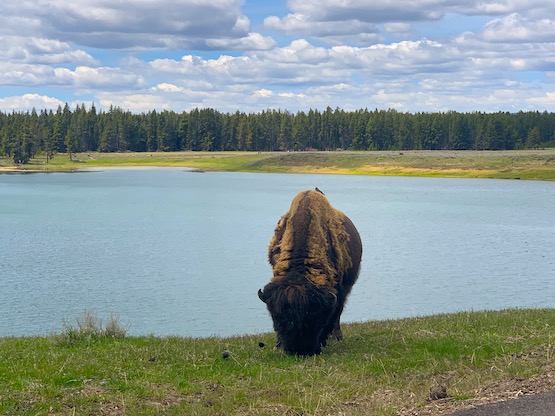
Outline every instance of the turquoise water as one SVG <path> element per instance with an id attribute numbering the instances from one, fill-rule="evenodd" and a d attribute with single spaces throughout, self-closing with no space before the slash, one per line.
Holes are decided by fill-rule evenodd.
<path id="1" fill-rule="evenodd" d="M 467 310 L 498 309 L 510 307 L 555 307 L 555 182 L 322 175 L 296 175 L 229 173 L 194 173 L 176 169 L 152 169 L 144 170 L 108 170 L 103 172 L 0 175 L 0 335 L 43 335 L 60 331 L 64 323 L 75 324 L 75 318 L 85 310 L 93 310 L 102 320 L 115 313 L 131 334 L 196 336 L 227 335 L 272 331 L 271 320 L 256 294 L 272 277 L 265 250 L 279 217 L 286 212 L 293 197 L 301 190 L 320 187 L 334 206 L 347 214 L 359 229 L 364 247 L 362 271 L 343 315 L 345 321 L 385 319 Z"/>

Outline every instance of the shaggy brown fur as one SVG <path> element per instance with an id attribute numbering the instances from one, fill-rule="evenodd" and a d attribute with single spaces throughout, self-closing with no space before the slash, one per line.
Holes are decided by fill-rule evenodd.
<path id="1" fill-rule="evenodd" d="M 334 286 L 343 283 L 335 279 L 344 275 L 347 270 L 353 265 L 347 249 L 349 238 L 343 223 L 344 214 L 331 206 L 327 199 L 321 192 L 309 190 L 300 193 L 295 197 L 288 212 L 281 218 L 277 225 L 269 246 L 269 261 L 273 268 L 274 277 L 270 281 L 277 282 L 290 277 L 291 273 L 300 272 L 309 280 L 319 286 Z"/>

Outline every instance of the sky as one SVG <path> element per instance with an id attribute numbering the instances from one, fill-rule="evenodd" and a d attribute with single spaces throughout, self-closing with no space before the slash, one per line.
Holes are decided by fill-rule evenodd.
<path id="1" fill-rule="evenodd" d="M 222 112 L 257 112 L 268 109 L 286 110 L 291 112 L 340 108 L 349 111 L 360 109 L 395 109 L 402 112 L 477 111 L 488 112 L 555 111 L 555 7 L 552 0 L 282 0 L 1 0 L 0 8 L 0 112 L 55 109 L 61 104 L 94 106 L 98 109 L 108 109 L 112 106 L 138 113 L 154 110 L 190 111 L 195 108 L 212 108 Z"/>

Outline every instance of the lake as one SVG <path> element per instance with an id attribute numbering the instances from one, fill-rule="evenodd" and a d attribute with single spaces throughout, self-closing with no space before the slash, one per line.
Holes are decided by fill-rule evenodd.
<path id="1" fill-rule="evenodd" d="M 73 325 L 84 310 L 91 310 L 104 320 L 115 313 L 131 335 L 225 336 L 272 331 L 271 319 L 256 292 L 272 278 L 265 252 L 276 224 L 298 192 L 318 186 L 334 206 L 347 214 L 359 229 L 364 249 L 361 273 L 343 314 L 344 322 L 391 319 L 459 311 L 512 308 L 555 307 L 555 186 L 554 182 L 331 175 L 222 173 L 196 173 L 170 168 L 69 173 L 0 175 L 0 336 L 48 335 L 62 330 L 64 322 Z"/>

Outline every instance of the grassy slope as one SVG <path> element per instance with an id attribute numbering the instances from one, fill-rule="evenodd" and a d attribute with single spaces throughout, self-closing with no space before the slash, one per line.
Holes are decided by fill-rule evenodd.
<path id="1" fill-rule="evenodd" d="M 246 152 L 183 152 L 161 153 L 113 153 L 109 154 L 89 153 L 76 155 L 77 161 L 72 162 L 64 155 L 58 155 L 47 165 L 43 159 L 37 158 L 32 163 L 21 168 L 29 170 L 73 170 L 91 167 L 122 166 L 182 166 L 193 167 L 205 170 L 232 171 L 306 173 L 322 173 L 421 176 L 462 177 L 555 180 L 555 149 L 542 150 L 485 152 L 469 151 L 416 151 L 394 152 L 279 152 L 264 153 Z M 9 166 L 9 161 L 4 160 L 0 165 Z"/>
<path id="2" fill-rule="evenodd" d="M 189 339 L 185 338 L 130 337 L 119 340 L 107 337 L 68 338 L 61 335 L 37 338 L 0 338 L 0 413 L 8 415 L 65 414 L 187 415 L 322 415 L 326 414 L 373 415 L 392 415 L 403 408 L 425 403 L 431 389 L 438 384 L 446 387 L 448 395 L 456 401 L 471 397 L 478 386 L 515 377 L 527 378 L 542 372 L 545 366 L 553 364 L 553 340 L 555 323 L 555 309 L 463 313 L 428 317 L 345 325 L 345 341 L 331 343 L 320 356 L 308 358 L 286 356 L 272 348 L 275 338 L 273 333 L 232 338 Z M 229 351 L 229 358 L 223 358 L 222 351 Z"/>

